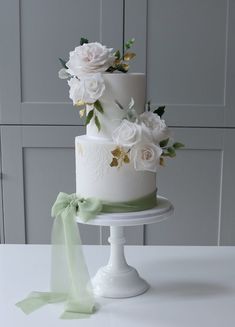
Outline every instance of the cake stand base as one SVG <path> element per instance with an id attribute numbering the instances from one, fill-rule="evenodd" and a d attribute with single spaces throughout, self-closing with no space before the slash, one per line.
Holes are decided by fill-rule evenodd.
<path id="1" fill-rule="evenodd" d="M 92 280 L 93 288 L 95 295 L 110 298 L 126 298 L 136 296 L 141 294 L 148 290 L 149 286 L 147 282 L 140 277 L 136 269 L 128 265 L 125 258 L 124 249 L 125 240 L 124 233 L 124 226 L 133 226 L 149 224 L 163 221 L 173 214 L 174 210 L 173 206 L 166 198 L 158 197 L 157 202 L 157 206 L 148 210 L 136 212 L 101 214 L 94 219 L 88 221 L 87 224 L 103 226 L 110 226 L 110 236 L 108 240 L 110 244 L 110 258 L 107 266 L 100 268 Z M 78 216 L 76 220 L 80 223 L 84 223 Z"/>
<path id="2" fill-rule="evenodd" d="M 127 264 L 124 254 L 124 246 L 125 242 L 124 233 L 124 228 L 121 226 L 110 226 L 110 233 L 109 242 L 111 246 L 111 250 L 109 262 L 107 266 L 100 268 L 95 276 L 92 280 L 93 288 L 95 295 L 100 296 L 111 298 L 124 298 L 136 296 L 145 292 L 149 287 L 146 281 L 141 278 L 135 268 L 132 267 Z"/>
<path id="3" fill-rule="evenodd" d="M 129 270 L 122 273 L 118 274 L 109 270 L 107 266 L 99 269 L 92 281 L 94 293 L 95 295 L 110 298 L 127 298 L 139 295 L 143 293 L 148 290 L 149 286 L 146 281 L 141 278 L 138 273 L 133 267 L 129 267 Z"/>

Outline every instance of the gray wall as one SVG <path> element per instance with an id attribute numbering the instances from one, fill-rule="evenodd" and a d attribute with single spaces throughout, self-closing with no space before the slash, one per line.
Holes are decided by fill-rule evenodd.
<path id="1" fill-rule="evenodd" d="M 57 57 L 67 58 L 69 51 L 77 45 L 82 35 L 93 41 L 97 40 L 115 48 L 122 48 L 123 41 L 135 36 L 136 41 L 134 49 L 138 56 L 132 66 L 132 71 L 146 72 L 147 76 L 147 96 L 156 105 L 167 104 L 166 120 L 172 128 L 175 138 L 185 143 L 186 147 L 157 174 L 160 193 L 170 199 L 175 205 L 175 216 L 165 222 L 149 226 L 126 228 L 128 244 L 165 244 L 220 245 L 235 244 L 235 220 L 233 206 L 235 198 L 235 156 L 234 152 L 235 130 L 235 46 L 234 42 L 235 24 L 235 0 L 229 0 L 77 0 L 26 0 L 16 1 L 1 0 L 0 5 L 0 102 L 1 146 L 0 231 L 1 242 L 12 243 L 49 243 L 51 226 L 50 208 L 59 191 L 75 192 L 74 137 L 84 133 L 84 128 L 77 112 L 69 101 L 67 83 L 58 79 L 57 72 L 59 68 Z M 106 244 L 108 229 L 91 226 L 80 226 L 83 242 L 87 244 Z"/>

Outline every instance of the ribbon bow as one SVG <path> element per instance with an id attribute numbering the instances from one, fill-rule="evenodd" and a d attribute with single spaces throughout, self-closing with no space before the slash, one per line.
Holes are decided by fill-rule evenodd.
<path id="1" fill-rule="evenodd" d="M 76 217 L 76 215 L 80 215 L 78 216 L 84 221 L 86 221 L 95 217 L 102 209 L 102 205 L 101 201 L 95 198 L 89 198 L 85 199 L 80 197 L 76 194 L 75 193 L 71 194 L 67 194 L 62 192 L 60 192 L 57 197 L 56 201 L 52 207 L 51 213 L 52 217 L 62 216 L 60 217 L 63 219 L 69 219 L 69 217 Z"/>

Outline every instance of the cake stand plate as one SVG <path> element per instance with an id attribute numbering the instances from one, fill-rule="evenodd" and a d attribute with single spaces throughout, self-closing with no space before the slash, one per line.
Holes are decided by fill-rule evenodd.
<path id="1" fill-rule="evenodd" d="M 111 298 L 125 298 L 139 295 L 145 292 L 149 287 L 148 283 L 140 277 L 136 269 L 127 264 L 124 252 L 125 237 L 124 236 L 124 226 L 131 226 L 147 224 L 163 221 L 173 214 L 174 210 L 173 205 L 166 198 L 158 197 L 157 199 L 158 203 L 156 207 L 151 209 L 137 212 L 103 214 L 97 215 L 96 218 L 85 223 L 91 225 L 110 226 L 110 236 L 108 240 L 110 244 L 110 257 L 107 266 L 100 268 L 92 280 L 93 287 L 95 295 Z M 85 224 L 84 223 L 78 216 L 77 218 L 77 222 Z"/>

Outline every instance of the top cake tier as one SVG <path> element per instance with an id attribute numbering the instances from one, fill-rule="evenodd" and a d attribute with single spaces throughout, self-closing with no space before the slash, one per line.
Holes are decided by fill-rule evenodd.
<path id="1" fill-rule="evenodd" d="M 87 127 L 87 136 L 95 138 L 110 139 L 112 138 L 112 133 L 115 128 L 119 126 L 124 116 L 125 112 L 124 110 L 120 109 L 116 102 L 117 101 L 123 108 L 127 109 L 132 97 L 134 101 L 134 107 L 137 113 L 142 113 L 145 109 L 145 97 L 146 81 L 145 74 L 139 73 L 103 73 L 102 75 L 104 79 L 105 85 L 105 90 L 102 96 L 99 100 L 103 107 L 104 113 L 97 112 L 98 117 L 101 125 L 101 129 L 99 132 L 96 126 L 94 120 L 92 120 Z M 88 113 L 92 109 L 88 104 L 86 107 Z"/>

